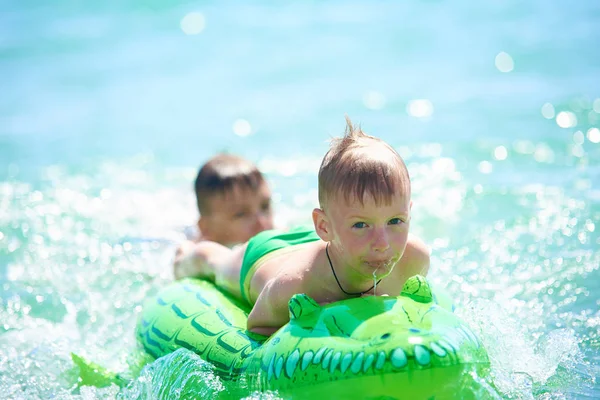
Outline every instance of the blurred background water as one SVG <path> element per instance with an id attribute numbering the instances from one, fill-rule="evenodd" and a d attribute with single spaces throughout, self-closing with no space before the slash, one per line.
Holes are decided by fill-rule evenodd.
<path id="1" fill-rule="evenodd" d="M 184 398 L 192 393 L 203 398 L 278 398 L 277 393 L 260 393 L 220 381 L 200 359 L 185 350 L 154 362 L 126 388 L 76 388 L 76 371 L 69 355 L 73 350 L 115 370 L 127 370 L 129 355 L 135 351 L 134 327 L 143 300 L 172 279 L 170 264 L 177 244 L 197 218 L 192 185 L 198 166 L 217 151 L 228 150 L 258 162 L 273 187 L 277 220 L 282 226 L 306 221 L 316 203 L 316 173 L 329 138 L 343 133 L 345 112 L 367 132 L 389 141 L 405 158 L 413 179 L 413 229 L 431 245 L 433 258 L 430 280 L 447 287 L 456 300 L 462 317 L 481 335 L 492 359 L 491 377 L 477 377 L 471 385 L 479 397 L 533 399 L 600 398 L 600 184 L 600 3 L 592 0 L 572 2 L 462 1 L 310 1 L 290 3 L 212 1 L 121 1 L 89 2 L 58 0 L 53 2 L 5 1 L 0 6 L 0 399 Z M 177 388 L 166 388 L 163 383 L 183 368 Z"/>

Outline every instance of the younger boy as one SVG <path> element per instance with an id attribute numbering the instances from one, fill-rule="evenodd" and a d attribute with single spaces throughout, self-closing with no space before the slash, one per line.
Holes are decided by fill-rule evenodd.
<path id="1" fill-rule="evenodd" d="M 189 263 L 199 242 L 204 241 L 214 242 L 224 246 L 229 247 L 245 242 L 258 233 L 274 227 L 271 205 L 271 193 L 269 187 L 262 174 L 253 163 L 243 158 L 230 154 L 222 153 L 213 157 L 200 168 L 194 184 L 198 210 L 200 215 L 197 225 L 201 235 L 194 241 L 189 240 L 182 243 L 177 251 L 175 261 L 176 265 Z"/>
<path id="2" fill-rule="evenodd" d="M 330 149 L 323 159 L 319 173 L 319 208 L 312 210 L 313 226 L 309 229 L 298 229 L 284 233 L 277 231 L 266 231 L 257 235 L 244 245 L 232 250 L 206 242 L 197 252 L 193 268 L 180 275 L 194 275 L 214 280 L 217 284 L 250 303 L 253 307 L 248 318 L 248 330 L 268 336 L 288 322 L 288 301 L 295 293 L 305 293 L 321 304 L 364 295 L 399 295 L 407 278 L 416 274 L 426 275 L 429 267 L 429 252 L 424 243 L 409 234 L 411 203 L 411 189 L 408 171 L 400 155 L 384 141 L 365 134 L 348 120 L 344 137 L 333 140 Z"/>

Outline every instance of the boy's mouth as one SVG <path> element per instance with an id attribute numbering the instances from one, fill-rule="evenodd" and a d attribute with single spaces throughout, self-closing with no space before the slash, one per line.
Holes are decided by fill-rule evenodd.
<path id="1" fill-rule="evenodd" d="M 391 260 L 387 259 L 383 260 L 377 260 L 365 261 L 366 264 L 371 268 L 375 269 L 379 269 L 383 267 L 385 267 L 390 264 Z"/>

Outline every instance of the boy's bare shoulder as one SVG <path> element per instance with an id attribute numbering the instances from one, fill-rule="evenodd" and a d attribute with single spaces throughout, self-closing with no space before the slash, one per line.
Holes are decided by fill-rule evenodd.
<path id="1" fill-rule="evenodd" d="M 407 245 L 407 249 L 416 254 L 420 254 L 430 256 L 430 250 L 426 243 L 419 237 L 413 234 L 409 234 Z"/>
<path id="2" fill-rule="evenodd" d="M 296 251 L 287 254 L 278 259 L 272 261 L 278 264 L 277 270 L 268 280 L 270 285 L 277 288 L 277 296 L 281 296 L 286 301 L 294 294 L 303 292 L 307 286 L 311 286 L 317 271 L 321 269 L 319 264 L 323 262 L 322 247 L 319 243 L 308 243 L 303 245 Z"/>
<path id="3" fill-rule="evenodd" d="M 409 235 L 409 237 L 405 251 L 402 259 L 405 266 L 414 268 L 416 273 L 426 274 L 429 268 L 430 260 L 430 249 L 422 239 L 414 235 Z"/>

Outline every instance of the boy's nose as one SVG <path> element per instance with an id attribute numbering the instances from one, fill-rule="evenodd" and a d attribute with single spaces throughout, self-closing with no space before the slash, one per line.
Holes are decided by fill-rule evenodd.
<path id="1" fill-rule="evenodd" d="M 375 232 L 375 239 L 373 243 L 372 247 L 374 251 L 382 252 L 387 250 L 390 247 L 387 232 L 383 229 Z"/>
<path id="2" fill-rule="evenodd" d="M 268 213 L 261 213 L 263 212 L 256 214 L 255 225 L 255 234 L 259 233 L 265 230 L 271 229 L 273 228 L 271 216 L 266 214 Z"/>

